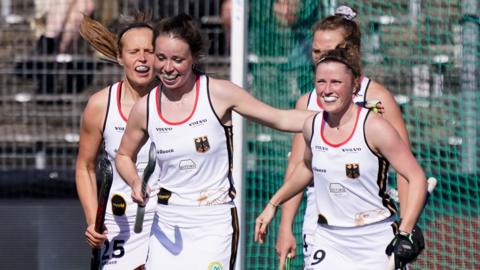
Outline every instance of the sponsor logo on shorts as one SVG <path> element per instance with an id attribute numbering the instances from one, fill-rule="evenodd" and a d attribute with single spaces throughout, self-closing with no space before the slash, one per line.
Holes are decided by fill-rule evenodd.
<path id="1" fill-rule="evenodd" d="M 359 177 L 360 175 L 359 164 L 357 163 L 349 163 L 345 165 L 346 175 L 348 177 L 354 179 Z"/>
<path id="2" fill-rule="evenodd" d="M 112 196 L 111 201 L 112 213 L 117 216 L 122 216 L 125 214 L 126 208 L 126 201 L 121 195 L 115 194 L 116 195 Z"/>
<path id="3" fill-rule="evenodd" d="M 201 136 L 203 137 L 198 137 L 194 139 L 195 147 L 197 152 L 202 153 L 203 153 L 207 152 L 210 148 L 209 142 L 207 136 Z"/>
<path id="4" fill-rule="evenodd" d="M 195 127 L 202 126 L 208 122 L 208 120 L 206 119 L 203 119 L 195 121 L 189 123 L 188 125 L 191 127 Z"/>
<path id="5" fill-rule="evenodd" d="M 208 270 L 223 270 L 223 267 L 221 263 L 219 262 L 211 262 L 208 266 Z"/>
<path id="6" fill-rule="evenodd" d="M 182 170 L 189 170 L 196 169 L 196 165 L 194 161 L 190 159 L 186 159 L 188 160 L 181 160 L 179 164 L 179 169 Z"/>

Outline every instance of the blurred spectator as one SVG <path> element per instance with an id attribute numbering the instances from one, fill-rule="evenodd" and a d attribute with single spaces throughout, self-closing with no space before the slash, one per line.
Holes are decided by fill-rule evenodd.
<path id="1" fill-rule="evenodd" d="M 84 14 L 88 16 L 92 14 L 95 6 L 93 0 L 35 0 L 36 16 L 38 22 L 38 18 L 45 18 L 44 27 L 39 26 L 42 24 L 36 24 L 37 30 L 40 34 L 40 36 L 37 41 L 36 52 L 42 54 L 59 54 L 67 53 L 72 43 L 72 41 L 78 37 L 78 30 Z"/>
<path id="2" fill-rule="evenodd" d="M 94 8 L 94 4 L 93 0 L 35 0 L 35 21 L 33 27 L 36 33 L 37 39 L 33 53 L 16 58 L 15 72 L 20 77 L 36 80 L 38 87 L 36 92 L 43 94 L 54 94 L 77 93 L 82 92 L 93 79 L 93 75 L 92 70 L 97 68 L 98 64 L 90 59 L 82 57 L 79 52 L 77 47 L 73 46 L 73 42 L 79 35 L 79 27 L 84 15 L 88 16 L 93 13 Z"/>
<path id="3" fill-rule="evenodd" d="M 229 49 L 231 35 L 231 11 L 232 13 L 231 6 L 231 0 L 222 0 L 221 5 L 221 11 L 220 15 L 225 36 L 225 38 L 226 48 Z"/>
<path id="4" fill-rule="evenodd" d="M 273 6 L 273 9 L 275 17 L 281 25 L 286 26 L 291 26 L 297 21 L 297 17 L 298 11 L 301 5 L 301 3 L 297 0 L 276 0 Z"/>

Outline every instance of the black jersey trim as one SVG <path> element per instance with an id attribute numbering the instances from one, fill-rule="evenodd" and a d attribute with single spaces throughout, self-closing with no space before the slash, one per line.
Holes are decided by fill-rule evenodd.
<path id="1" fill-rule="evenodd" d="M 235 268 L 236 259 L 238 250 L 239 236 L 239 226 L 238 215 L 236 207 L 232 207 L 234 208 L 231 208 L 232 228 L 233 230 L 232 234 L 231 253 L 230 261 L 229 270 L 234 270 Z"/>
<path id="2" fill-rule="evenodd" d="M 363 77 L 365 78 L 369 81 L 368 82 L 365 88 L 364 96 L 363 99 L 363 103 L 366 104 L 367 98 L 367 92 L 368 92 L 371 81 L 371 79 L 367 77 Z"/>
<path id="3" fill-rule="evenodd" d="M 149 107 L 150 103 L 150 96 L 151 90 L 147 95 L 146 113 L 146 130 L 148 134 L 149 124 L 149 118 L 150 108 L 149 110 L 150 106 Z"/>
<path id="4" fill-rule="evenodd" d="M 380 159 L 385 159 L 384 157 L 380 155 L 372 149 L 372 148 L 369 144 L 366 137 L 366 122 L 372 111 L 368 109 L 365 117 L 363 121 L 363 134 L 364 142 L 372 154 Z"/>
<path id="5" fill-rule="evenodd" d="M 233 168 L 233 127 L 225 126 L 224 127 L 224 131 L 226 138 L 227 149 L 228 159 L 229 168 L 228 171 L 228 178 L 230 187 L 229 188 L 229 197 L 233 200 L 236 196 L 236 190 L 234 186 L 233 175 L 232 176 Z"/>
<path id="6" fill-rule="evenodd" d="M 206 79 L 206 86 L 207 100 L 208 98 L 209 105 L 214 115 L 222 127 L 223 126 L 224 128 L 228 127 L 232 127 L 232 125 L 228 126 L 223 124 L 220 118 L 216 112 L 213 106 L 213 104 L 211 98 L 209 84 L 209 77 L 206 75 L 204 75 Z"/>
<path id="7" fill-rule="evenodd" d="M 381 197 L 382 201 L 382 205 L 383 205 L 390 211 L 391 215 L 394 215 L 398 213 L 397 209 L 395 205 L 390 197 L 386 192 L 387 188 L 387 184 L 388 170 L 390 165 L 388 161 L 386 159 L 380 158 L 378 160 L 378 166 L 377 185 L 379 189 L 379 194 L 377 194 Z"/>
<path id="8" fill-rule="evenodd" d="M 318 112 L 314 115 L 312 123 L 312 127 L 311 127 L 312 129 L 310 137 L 310 148 L 312 148 L 312 144 L 314 136 L 315 130 L 315 124 L 317 117 L 319 114 Z M 323 116 L 323 111 L 322 114 Z"/>
<path id="9" fill-rule="evenodd" d="M 112 88 L 114 84 L 113 84 L 109 86 L 109 90 L 108 97 L 107 106 L 102 129 L 102 134 L 104 134 L 106 127 L 108 117 L 109 113 L 109 112 L 111 101 Z"/>
<path id="10" fill-rule="evenodd" d="M 392 216 L 398 212 L 396 207 L 390 197 L 387 193 L 387 184 L 388 172 L 390 165 L 389 161 L 382 156 L 376 153 L 371 147 L 368 143 L 366 136 L 366 122 L 369 116 L 370 116 L 371 110 L 367 110 L 363 125 L 363 137 L 366 145 L 372 154 L 377 157 L 378 162 L 378 166 L 377 185 L 379 189 L 379 195 L 382 199 L 382 203 L 390 212 Z"/>

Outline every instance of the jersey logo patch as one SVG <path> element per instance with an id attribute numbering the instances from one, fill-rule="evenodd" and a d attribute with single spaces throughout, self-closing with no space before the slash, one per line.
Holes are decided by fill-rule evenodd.
<path id="1" fill-rule="evenodd" d="M 353 179 L 356 178 L 358 178 L 360 175 L 359 168 L 359 164 L 357 163 L 350 163 L 345 165 L 346 172 L 346 176 Z"/>
<path id="2" fill-rule="evenodd" d="M 179 169 L 182 170 L 189 170 L 196 169 L 196 165 L 194 161 L 191 159 L 187 159 L 185 160 L 181 160 L 179 164 Z"/>
<path id="3" fill-rule="evenodd" d="M 125 199 L 121 196 L 117 194 L 116 194 L 111 198 L 111 202 L 112 212 L 115 216 L 122 216 L 125 214 L 126 208 L 126 203 Z"/>
<path id="4" fill-rule="evenodd" d="M 211 262 L 208 266 L 208 270 L 223 270 L 223 268 L 221 264 L 222 263 L 216 262 Z"/>
<path id="5" fill-rule="evenodd" d="M 209 142 L 207 136 L 201 136 L 203 137 L 198 137 L 194 139 L 196 150 L 196 151 L 200 153 L 204 153 L 208 151 L 210 148 Z"/>

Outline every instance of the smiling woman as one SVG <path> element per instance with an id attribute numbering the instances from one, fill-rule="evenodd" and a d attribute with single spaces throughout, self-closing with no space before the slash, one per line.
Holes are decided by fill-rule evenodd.
<path id="1" fill-rule="evenodd" d="M 156 202 L 152 199 L 145 209 L 144 230 L 138 234 L 133 232 L 137 205 L 131 200 L 129 187 L 118 173 L 114 165 L 113 176 L 113 181 L 106 209 L 105 222 L 106 231 L 102 234 L 94 230 L 95 216 L 98 203 L 97 198 L 97 182 L 95 176 L 95 162 L 100 151 L 104 151 L 110 161 L 114 160 L 131 110 L 135 102 L 148 93 L 155 83 L 153 68 L 154 59 L 153 50 L 153 29 L 143 14 L 137 14 L 136 18 L 130 18 L 116 35 L 110 32 L 98 22 L 86 17 L 81 25 L 81 34 L 95 48 L 108 59 L 117 63 L 123 67 L 123 79 L 95 93 L 89 100 L 84 112 L 80 135 L 79 150 L 76 165 L 76 182 L 78 194 L 86 217 L 87 227 L 85 234 L 89 245 L 102 248 L 100 265 L 102 269 L 143 269 L 146 260 L 149 236 Z M 136 154 L 135 170 L 141 173 L 147 164 L 148 158 L 148 145 L 140 149 Z M 149 184 L 153 192 L 155 185 L 155 178 L 151 176 Z"/>
<path id="2" fill-rule="evenodd" d="M 303 137 L 306 146 L 302 162 L 298 164 L 283 185 L 271 199 L 256 221 L 255 232 L 255 240 L 263 244 L 268 226 L 275 214 L 277 206 L 299 193 L 313 180 L 318 221 L 313 238 L 312 252 L 305 267 L 309 269 L 386 269 L 388 262 L 386 249 L 394 253 L 402 267 L 413 260 L 421 251 L 411 232 L 422 210 L 426 195 L 426 180 L 422 169 L 400 136 L 387 120 L 354 103 L 352 96 L 358 91 L 361 71 L 358 47 L 346 44 L 321 54 L 315 65 L 315 86 L 318 99 L 324 110 L 306 120 L 303 130 Z M 386 191 L 386 183 L 389 163 L 407 179 L 413 190 L 402 221 L 396 234 L 392 230 L 397 213 L 395 206 Z"/>
<path id="3" fill-rule="evenodd" d="M 143 203 L 144 199 L 141 195 L 141 181 L 133 167 L 136 153 L 146 139 L 150 138 L 155 144 L 157 149 L 157 161 L 160 168 L 158 177 L 161 188 L 159 192 L 156 216 L 152 230 L 149 251 L 153 255 L 148 257 L 146 267 L 154 269 L 233 269 L 235 265 L 239 235 L 239 226 L 237 212 L 233 200 L 236 194 L 232 172 L 232 112 L 235 111 L 242 115 L 276 129 L 295 132 L 301 130 L 303 121 L 312 113 L 305 111 L 276 109 L 254 98 L 245 90 L 228 81 L 211 78 L 198 70 L 198 62 L 206 48 L 203 36 L 193 19 L 187 15 L 179 15 L 162 19 L 155 27 L 155 68 L 161 81 L 160 85 L 137 103 L 132 110 L 116 159 L 116 163 L 120 173 L 132 188 L 132 196 L 135 202 Z M 175 253 L 170 247 L 175 234 Z"/>

